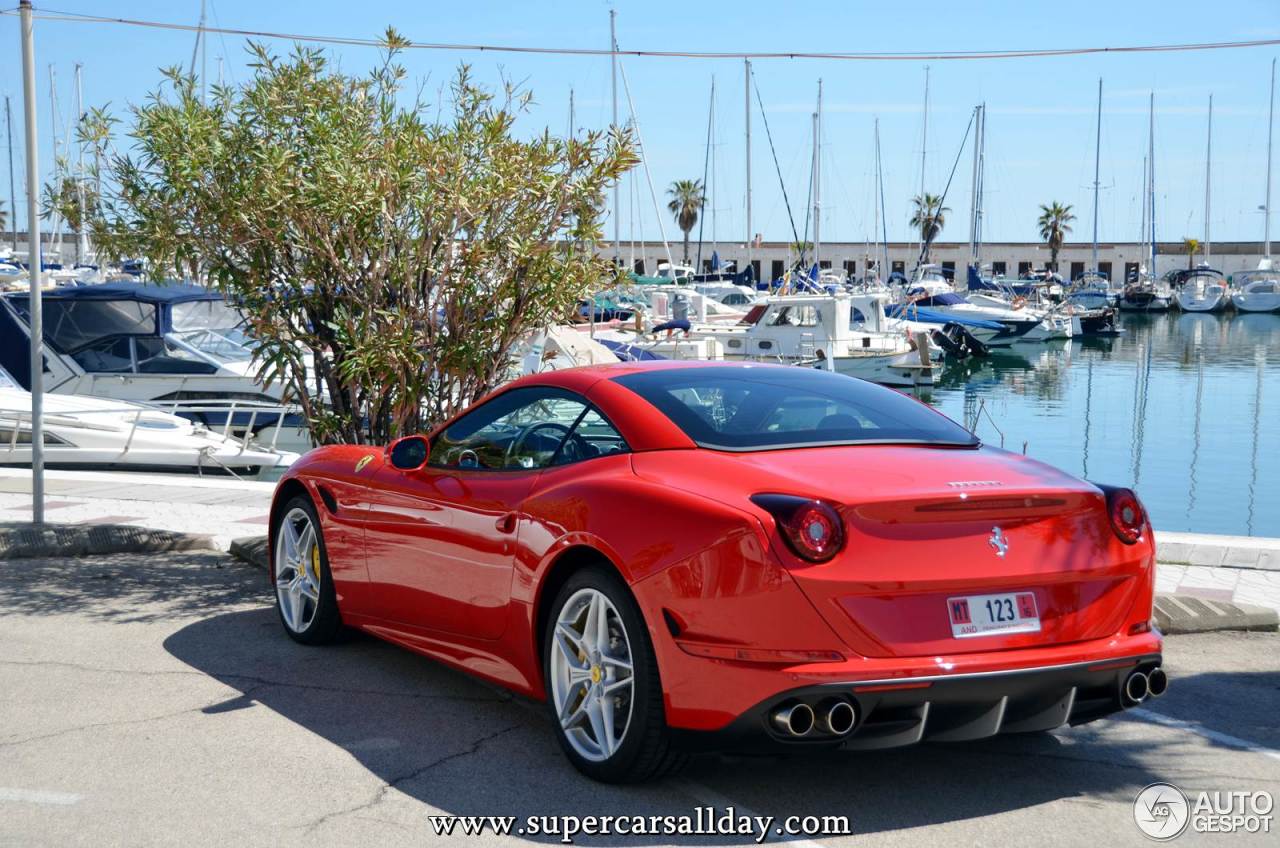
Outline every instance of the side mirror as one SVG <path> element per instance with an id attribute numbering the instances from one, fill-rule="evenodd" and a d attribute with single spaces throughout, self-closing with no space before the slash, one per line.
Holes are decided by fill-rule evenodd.
<path id="1" fill-rule="evenodd" d="M 409 472 L 419 470 L 426 464 L 429 454 L 429 447 L 427 438 L 420 435 L 413 435 L 400 438 L 392 443 L 388 450 L 389 460 L 392 466 L 402 471 Z"/>

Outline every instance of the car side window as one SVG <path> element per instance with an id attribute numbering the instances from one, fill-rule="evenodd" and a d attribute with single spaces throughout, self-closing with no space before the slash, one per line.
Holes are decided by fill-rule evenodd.
<path id="1" fill-rule="evenodd" d="M 432 440 L 429 462 L 431 466 L 484 470 L 529 470 L 547 467 L 557 455 L 565 439 L 588 408 L 586 401 L 569 391 L 545 387 L 530 387 L 506 392 L 460 418 Z"/>
<path id="2" fill-rule="evenodd" d="M 600 412 L 592 407 L 586 410 L 569 436 L 561 445 L 551 464 L 557 466 L 564 465 L 601 456 L 626 452 L 628 447 L 624 439 Z"/>

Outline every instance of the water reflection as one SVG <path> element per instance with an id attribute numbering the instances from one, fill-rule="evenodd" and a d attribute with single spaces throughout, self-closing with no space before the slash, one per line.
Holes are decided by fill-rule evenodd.
<path id="1" fill-rule="evenodd" d="M 1280 410 L 1265 403 L 1280 387 L 1280 315 L 1168 314 L 1122 314 L 1123 335 L 1045 344 L 1021 344 L 988 358 L 948 365 L 929 401 L 949 415 L 971 426 L 987 442 L 1026 453 L 1091 479 L 1138 488 L 1159 529 L 1280 536 L 1280 451 L 1268 446 L 1280 427 Z"/>

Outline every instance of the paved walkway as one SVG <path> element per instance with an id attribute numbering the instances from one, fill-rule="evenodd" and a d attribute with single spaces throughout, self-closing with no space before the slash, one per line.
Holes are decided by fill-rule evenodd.
<path id="1" fill-rule="evenodd" d="M 209 534 L 218 548 L 226 551 L 233 539 L 265 534 L 273 483 L 241 481 L 224 478 L 103 472 L 51 471 L 47 473 L 46 520 L 52 523 L 108 523 L 129 524 L 164 530 Z M 1157 533 L 1162 562 L 1157 573 L 1158 592 L 1280 609 L 1280 559 L 1280 539 Z M 0 522 L 30 520 L 31 475 L 29 469 L 0 469 Z"/>
<path id="2" fill-rule="evenodd" d="M 179 475 L 156 475 L 127 472 L 49 471 L 46 475 L 45 520 L 51 523 L 108 524 L 138 525 L 156 529 L 212 535 L 215 547 L 225 551 L 233 539 L 266 534 L 273 483 Z M 0 468 L 0 521 L 29 521 L 31 517 L 31 472 L 27 469 Z"/>

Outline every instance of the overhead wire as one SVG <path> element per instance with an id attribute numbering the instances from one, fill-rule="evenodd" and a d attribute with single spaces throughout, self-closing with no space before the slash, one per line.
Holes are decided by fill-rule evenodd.
<path id="1" fill-rule="evenodd" d="M 733 52 L 607 49 L 409 41 L 402 45 L 405 49 L 589 56 L 620 56 L 714 60 L 804 59 L 850 61 L 940 61 L 1018 59 L 1087 55 L 1202 51 L 1280 46 L 1280 38 L 1235 41 L 1101 47 L 1043 48 L 962 51 L 890 52 L 755 51 Z M 204 31 L 225 35 L 380 48 L 386 46 L 383 39 L 205 26 Z M 202 28 L 197 25 L 77 13 L 49 9 L 32 11 L 36 20 L 120 25 L 196 33 Z M 17 15 L 16 8 L 0 11 L 4 15 Z"/>

